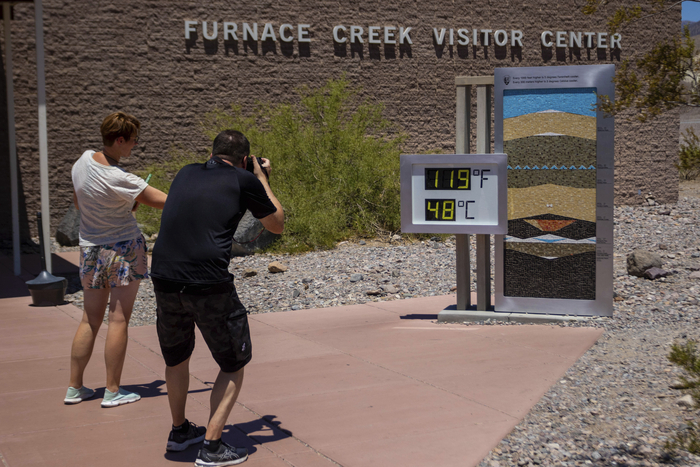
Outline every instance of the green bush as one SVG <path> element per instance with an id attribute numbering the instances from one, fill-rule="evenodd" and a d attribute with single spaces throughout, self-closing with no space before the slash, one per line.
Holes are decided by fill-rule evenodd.
<path id="1" fill-rule="evenodd" d="M 673 344 L 668 359 L 673 363 L 681 368 L 685 371 L 685 375 L 680 377 L 683 388 L 689 390 L 696 404 L 700 403 L 700 354 L 698 351 L 697 344 L 694 340 L 689 340 L 682 344 Z M 696 455 L 700 455 L 700 427 L 695 423 L 691 421 L 686 423 L 685 428 L 679 432 L 670 440 L 666 444 L 666 450 L 673 452 L 680 448 Z"/>
<path id="2" fill-rule="evenodd" d="M 400 205 L 399 154 L 405 135 L 383 116 L 383 106 L 360 97 L 358 88 L 352 87 L 345 78 L 329 81 L 318 89 L 300 88 L 298 102 L 281 104 L 259 104 L 246 115 L 240 106 L 232 105 L 230 110 L 217 109 L 207 114 L 202 124 L 203 131 L 211 140 L 223 129 L 238 129 L 250 139 L 252 154 L 270 159 L 272 164 L 271 186 L 286 211 L 285 233 L 273 249 L 294 252 L 333 247 L 340 240 L 353 236 L 372 236 L 400 229 Z M 165 187 L 180 167 L 195 160 L 202 161 L 207 157 L 177 151 L 177 156 L 159 168 L 149 166 L 148 171 L 154 173 L 152 181 L 157 188 Z M 155 223 L 145 218 L 151 214 L 145 209 L 139 212 L 139 219 L 146 231 L 158 229 Z"/>
<path id="3" fill-rule="evenodd" d="M 675 164 L 679 172 L 680 178 L 683 180 L 695 180 L 700 174 L 700 139 L 695 133 L 692 128 L 688 128 L 683 135 L 683 141 L 679 155 L 679 162 Z"/>

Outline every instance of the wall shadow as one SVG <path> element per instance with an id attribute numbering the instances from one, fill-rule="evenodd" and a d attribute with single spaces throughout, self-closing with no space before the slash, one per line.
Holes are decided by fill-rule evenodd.
<path id="1" fill-rule="evenodd" d="M 224 41 L 224 50 L 226 55 L 229 55 L 229 51 L 230 51 L 235 55 L 239 55 L 239 41 L 237 40 L 229 39 Z"/>
<path id="2" fill-rule="evenodd" d="M 350 46 L 351 58 L 355 58 L 356 54 L 360 59 L 364 59 L 364 49 L 363 44 L 359 43 L 351 43 Z"/>
<path id="3" fill-rule="evenodd" d="M 185 39 L 185 41 L 186 53 L 189 54 L 193 48 L 197 48 L 197 44 L 198 36 L 197 32 L 191 32 L 191 34 L 190 39 Z"/>
<path id="4" fill-rule="evenodd" d="M 218 51 L 219 45 L 218 40 L 214 39 L 214 40 L 203 39 L 203 44 L 204 50 L 207 55 L 215 55 Z"/>

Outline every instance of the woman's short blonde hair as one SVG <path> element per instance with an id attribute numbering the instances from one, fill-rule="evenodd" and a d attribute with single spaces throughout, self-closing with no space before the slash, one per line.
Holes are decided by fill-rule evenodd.
<path id="1" fill-rule="evenodd" d="M 116 139 L 123 137 L 128 141 L 133 136 L 138 136 L 140 131 L 140 121 L 133 116 L 122 112 L 116 112 L 109 115 L 104 119 L 100 129 L 104 146 L 111 147 Z"/>

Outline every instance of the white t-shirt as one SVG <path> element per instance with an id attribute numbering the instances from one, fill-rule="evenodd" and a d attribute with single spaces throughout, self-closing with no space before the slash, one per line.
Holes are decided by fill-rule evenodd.
<path id="1" fill-rule="evenodd" d="M 104 245 L 138 238 L 141 233 L 131 212 L 136 198 L 148 185 L 142 178 L 127 172 L 117 166 L 108 166 L 101 164 L 93 159 L 94 151 L 88 149 L 72 167 L 72 179 L 77 198 L 81 216 L 80 224 L 79 241 L 80 246 L 89 246 Z"/>

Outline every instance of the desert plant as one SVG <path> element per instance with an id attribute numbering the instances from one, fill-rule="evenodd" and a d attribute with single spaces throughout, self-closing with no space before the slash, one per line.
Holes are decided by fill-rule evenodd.
<path id="1" fill-rule="evenodd" d="M 683 141 L 679 155 L 679 161 L 675 165 L 679 172 L 680 178 L 683 180 L 695 180 L 700 174 L 700 139 L 695 133 L 692 128 L 688 128 L 682 135 Z"/>
<path id="2" fill-rule="evenodd" d="M 685 389 L 689 390 L 696 404 L 700 403 L 700 354 L 698 351 L 697 344 L 694 340 L 689 340 L 681 344 L 676 343 L 672 345 L 671 352 L 668 357 L 670 361 L 684 370 L 685 374 L 680 376 L 682 384 L 681 389 Z M 666 444 L 666 449 L 672 452 L 680 448 L 697 455 L 700 454 L 700 428 L 696 423 L 689 421 L 683 429 L 677 433 Z"/>
<path id="3" fill-rule="evenodd" d="M 298 90 L 298 99 L 293 103 L 276 104 L 260 103 L 247 114 L 240 105 L 232 105 L 229 110 L 216 109 L 206 115 L 202 124 L 203 131 L 211 140 L 223 129 L 236 129 L 244 133 L 251 143 L 251 153 L 272 160 L 271 184 L 286 213 L 285 233 L 274 248 L 290 252 L 332 247 L 338 241 L 351 236 L 373 236 L 383 232 L 397 231 L 400 227 L 400 204 L 399 163 L 400 147 L 405 137 L 383 114 L 383 106 L 360 96 L 360 90 L 344 78 L 331 80 L 317 89 L 305 87 Z M 201 161 L 207 157 L 180 152 L 160 168 L 162 174 L 152 179 L 169 184 L 169 175 L 194 159 Z"/>

